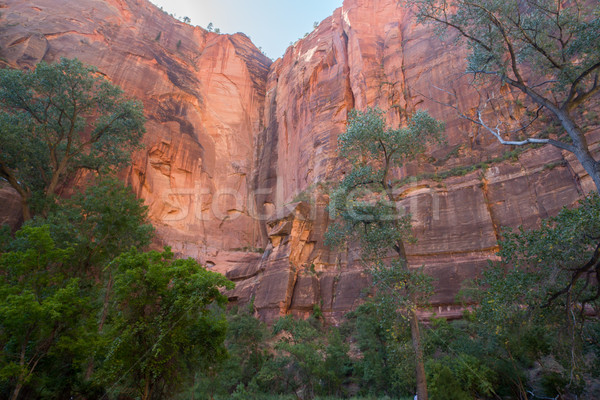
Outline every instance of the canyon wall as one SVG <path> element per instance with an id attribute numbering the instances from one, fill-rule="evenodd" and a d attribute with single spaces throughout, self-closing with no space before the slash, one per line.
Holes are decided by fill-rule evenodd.
<path id="1" fill-rule="evenodd" d="M 244 303 L 253 298 L 257 313 L 268 322 L 287 313 L 305 317 L 317 305 L 333 323 L 361 301 L 369 281 L 353 250 L 330 250 L 322 241 L 328 225 L 327 190 L 347 171 L 347 164 L 336 156 L 337 136 L 344 131 L 348 110 L 377 106 L 387 111 L 388 124 L 396 126 L 416 109 L 427 109 L 435 117 L 446 122 L 447 143 L 430 148 L 426 156 L 396 171 L 398 200 L 412 213 L 417 243 L 408 247 L 411 267 L 422 267 L 437 280 L 431 310 L 439 315 L 457 316 L 456 295 L 462 281 L 477 274 L 494 255 L 502 226 L 535 225 L 543 218 L 555 215 L 562 206 L 571 205 L 594 185 L 574 159 L 549 146 L 506 156 L 507 149 L 457 116 L 444 102 L 457 101 L 465 110 L 477 106 L 478 96 L 462 78 L 465 51 L 439 40 L 430 28 L 413 24 L 410 12 L 392 0 L 348 0 L 309 35 L 288 48 L 284 56 L 272 63 L 243 34 L 219 35 L 177 21 L 144 0 L 5 0 L 0 6 L 0 62 L 9 67 L 30 68 L 41 60 L 52 62 L 65 55 L 98 67 L 109 79 L 143 101 L 148 118 L 145 149 L 135 154 L 133 164 L 122 176 L 148 204 L 152 221 L 157 229 L 157 245 L 169 244 L 179 255 L 193 257 L 237 282 L 229 298 Z"/>

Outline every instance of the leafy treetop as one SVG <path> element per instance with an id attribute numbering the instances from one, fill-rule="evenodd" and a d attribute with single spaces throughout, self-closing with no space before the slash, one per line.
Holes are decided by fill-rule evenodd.
<path id="1" fill-rule="evenodd" d="M 25 220 L 31 218 L 31 201 L 34 196 L 48 198 L 56 194 L 61 185 L 78 171 L 84 169 L 101 172 L 121 167 L 128 161 L 132 150 L 139 147 L 144 130 L 145 119 L 142 104 L 138 101 L 125 98 L 121 89 L 112 84 L 93 67 L 83 65 L 78 59 L 62 59 L 56 64 L 39 63 L 33 72 L 7 69 L 0 70 L 0 176 L 9 182 L 21 195 Z"/>

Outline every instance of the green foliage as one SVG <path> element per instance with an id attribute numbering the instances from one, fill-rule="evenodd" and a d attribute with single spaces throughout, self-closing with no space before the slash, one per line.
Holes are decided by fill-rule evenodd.
<path id="1" fill-rule="evenodd" d="M 252 303 L 247 308 L 233 315 L 228 319 L 229 327 L 227 334 L 226 345 L 231 356 L 228 365 L 238 369 L 241 376 L 236 383 L 241 383 L 247 386 L 261 368 L 264 363 L 268 358 L 267 347 L 265 342 L 269 338 L 269 334 L 267 326 L 251 314 L 253 307 Z"/>
<path id="2" fill-rule="evenodd" d="M 423 152 L 429 143 L 440 142 L 443 125 L 432 118 L 426 112 L 418 112 L 413 115 L 406 127 L 398 129 L 386 129 L 382 110 L 370 109 L 364 112 L 353 110 L 350 114 L 347 131 L 338 138 L 340 155 L 351 162 L 352 168 L 331 195 L 329 207 L 330 215 L 337 219 L 326 235 L 326 243 L 332 246 L 338 246 L 345 242 L 355 240 L 360 243 L 364 257 L 382 257 L 400 241 L 411 240 L 410 227 L 410 218 L 396 207 L 391 189 L 390 169 L 401 166 L 403 162 L 413 159 Z"/>
<path id="3" fill-rule="evenodd" d="M 461 353 L 457 355 L 445 356 L 435 360 L 430 360 L 427 364 L 428 378 L 431 400 L 467 400 L 484 396 L 491 396 L 494 392 L 495 374 L 490 368 L 483 364 L 481 360 L 471 355 Z"/>
<path id="4" fill-rule="evenodd" d="M 78 369 L 95 348 L 95 326 L 91 316 L 94 309 L 90 297 L 81 288 L 79 279 L 67 276 L 65 262 L 71 257 L 72 249 L 58 249 L 51 237 L 48 226 L 35 227 L 25 227 L 18 232 L 8 251 L 0 256 L 0 342 L 2 350 L 0 354 L 0 381 L 16 397 L 23 388 L 46 386 L 45 391 L 48 397 L 57 396 L 62 391 L 52 381 L 50 385 L 39 385 L 59 368 L 70 366 Z"/>
<path id="5" fill-rule="evenodd" d="M 446 178 L 458 176 L 463 176 L 475 171 L 481 170 L 484 171 L 494 164 L 497 164 L 509 160 L 513 162 L 518 161 L 518 156 L 527 149 L 517 147 L 516 149 L 504 152 L 501 156 L 495 157 L 473 164 L 455 167 L 445 170 L 439 171 L 432 173 L 428 172 L 405 178 L 401 180 L 393 183 L 395 187 L 404 185 L 410 182 L 415 182 L 426 179 L 431 179 L 439 182 Z M 557 162 L 555 166 L 561 165 L 561 162 Z M 441 160 L 442 164 L 445 160 Z"/>
<path id="6" fill-rule="evenodd" d="M 296 320 L 289 315 L 278 320 L 273 327 L 274 334 L 282 336 L 274 348 L 280 352 L 278 360 L 283 367 L 284 380 L 290 389 L 294 391 L 302 390 L 306 397 L 313 398 L 319 391 L 319 382 L 325 373 L 323 356 L 325 345 L 323 333 L 319 328 L 318 324 L 303 320 Z"/>
<path id="7" fill-rule="evenodd" d="M 203 371 L 199 374 L 196 386 L 191 390 L 200 398 L 217 396 L 217 398 L 239 398 L 243 395 L 250 399 L 258 391 L 255 386 L 257 377 L 267 361 L 271 358 L 267 342 L 271 337 L 268 327 L 262 322 L 253 316 L 253 305 L 251 302 L 248 306 L 230 311 L 227 316 L 228 328 L 225 343 L 229 357 L 208 371 Z M 191 393 L 185 393 L 182 398 L 190 398 Z"/>
<path id="8" fill-rule="evenodd" d="M 0 228 L 0 254 L 4 252 L 8 247 L 9 244 L 12 240 L 10 227 L 7 225 L 1 225 Z"/>
<path id="9" fill-rule="evenodd" d="M 485 273 L 479 284 L 490 289 L 474 297 L 481 305 L 478 312 L 485 321 L 504 328 L 508 327 L 507 320 L 518 314 L 527 313 L 527 318 L 537 317 L 548 324 L 555 316 L 564 314 L 555 314 L 560 308 L 570 310 L 576 302 L 582 308 L 588 302 L 597 300 L 598 286 L 596 281 L 591 280 L 595 273 L 593 266 L 597 264 L 596 251 L 600 234 L 600 197 L 594 194 L 580 201 L 579 206 L 571 209 L 565 207 L 556 217 L 543 221 L 539 229 L 525 230 L 521 226 L 517 232 L 506 230 L 500 243 L 502 263 L 495 265 Z M 571 317 L 561 322 L 566 326 L 571 325 Z M 513 267 L 507 270 L 505 264 Z M 578 318 L 584 317 L 581 312 Z"/>
<path id="10" fill-rule="evenodd" d="M 349 347 L 338 332 L 334 329 L 327 331 L 318 320 L 311 318 L 307 320 L 296 320 L 289 316 L 279 319 L 269 333 L 264 324 L 251 315 L 252 304 L 248 308 L 234 313 L 228 317 L 230 329 L 226 341 L 229 357 L 211 373 L 204 373 L 194 392 L 201 398 L 213 398 L 220 399 L 239 398 L 250 399 L 283 398 L 290 394 L 308 399 L 321 395 L 346 396 L 345 385 L 352 372 L 352 362 L 348 355 Z"/>
<path id="11" fill-rule="evenodd" d="M 32 225 L 49 224 L 53 239 L 62 246 L 68 246 L 74 248 L 73 257 L 69 262 L 74 269 L 73 274 L 99 274 L 99 269 L 103 268 L 118 255 L 132 247 L 141 249 L 150 244 L 154 230 L 147 220 L 147 207 L 143 205 L 143 200 L 137 199 L 131 189 L 114 178 L 104 178 L 87 187 L 83 192 L 79 192 L 55 205 L 46 219 L 37 218 L 32 221 Z"/>
<path id="12" fill-rule="evenodd" d="M 63 59 L 59 63 L 53 64 L 40 63 L 34 71 L 25 71 L 4 69 L 0 72 L 0 176 L 8 181 L 20 194 L 28 205 L 35 196 L 48 198 L 56 194 L 57 190 L 77 172 L 83 169 L 101 172 L 119 168 L 129 161 L 131 151 L 138 147 L 144 131 L 143 107 L 140 102 L 125 98 L 121 89 L 111 84 L 92 67 L 86 66 L 76 59 Z"/>
<path id="13" fill-rule="evenodd" d="M 578 206 L 571 209 L 565 208 L 556 217 L 543 221 L 540 228 L 528 230 L 521 228 L 516 232 L 507 230 L 500 242 L 502 262 L 492 264 L 474 288 L 464 291 L 478 304 L 470 318 L 469 345 L 454 349 L 485 360 L 485 365 L 493 370 L 498 382 L 497 393 L 523 396 L 530 390 L 542 391 L 549 396 L 568 393 L 580 394 L 584 388 L 584 376 L 594 375 L 598 356 L 593 347 L 597 317 L 586 317 L 584 310 L 587 304 L 597 305 L 598 282 L 595 269 L 598 264 L 598 238 L 600 234 L 600 198 L 595 194 L 580 201 Z M 537 366 L 541 369 L 541 380 L 535 381 L 527 378 L 525 371 Z"/>
<path id="14" fill-rule="evenodd" d="M 0 328 L 0 396 L 7 398 L 20 392 L 24 398 L 95 398 L 130 394 L 136 391 L 146 398 L 171 398 L 182 383 L 192 380 L 192 371 L 206 371 L 226 357 L 223 345 L 227 325 L 220 308 L 226 300 L 219 289 L 231 289 L 233 284 L 220 275 L 205 270 L 192 260 L 175 260 L 170 252 L 139 253 L 134 247 L 148 245 L 153 228 L 146 224 L 146 209 L 124 185 L 111 179 L 103 180 L 68 199 L 56 204 L 46 220 L 38 216 L 18 231 L 14 239 L 7 239 L 0 256 Z"/>
<path id="15" fill-rule="evenodd" d="M 414 393 L 415 380 L 414 371 L 415 367 L 414 352 L 410 344 L 410 332 L 407 319 L 394 308 L 397 303 L 388 301 L 394 295 L 390 291 L 390 296 L 384 299 L 380 297 L 382 293 L 374 299 L 366 302 L 347 315 L 353 340 L 355 340 L 361 355 L 358 359 L 354 360 L 354 378 L 360 386 L 361 393 L 365 395 L 381 396 L 385 395 L 395 397 Z"/>
<path id="16" fill-rule="evenodd" d="M 132 389 L 145 399 L 163 398 L 171 395 L 179 389 L 191 367 L 207 368 L 225 357 L 226 351 L 223 345 L 227 327 L 223 313 L 217 308 L 226 302 L 226 297 L 219 292 L 221 288 L 232 289 L 234 285 L 220 274 L 208 271 L 191 259 L 175 259 L 168 249 L 161 253 L 155 251 L 144 253 L 132 250 L 117 257 L 111 265 L 115 273 L 114 288 L 114 301 L 110 323 L 110 335 L 114 337 L 104 362 L 104 372 L 108 381 L 117 382 L 119 387 Z"/>
<path id="17" fill-rule="evenodd" d="M 564 208 L 556 217 L 543 221 L 539 229 L 526 230 L 521 227 L 518 232 L 506 231 L 500 244 L 501 249 L 499 254 L 502 258 L 503 262 L 519 268 L 538 267 L 541 274 L 546 272 L 553 273 L 558 269 L 565 270 L 583 265 L 591 259 L 600 233 L 600 196 L 593 194 L 580 201 L 578 206 L 574 208 Z M 545 266 L 541 272 L 540 266 Z"/>
<path id="18" fill-rule="evenodd" d="M 427 112 L 417 111 L 411 117 L 406 127 L 395 129 L 386 128 L 383 112 L 377 109 L 369 109 L 364 112 L 352 110 L 349 116 L 347 131 L 338 137 L 340 155 L 351 161 L 353 165 L 362 166 L 371 165 L 385 168 L 386 164 L 399 166 L 407 160 L 411 160 L 425 151 L 428 143 L 442 141 L 440 134 L 443 130 L 443 124 L 432 118 Z"/>

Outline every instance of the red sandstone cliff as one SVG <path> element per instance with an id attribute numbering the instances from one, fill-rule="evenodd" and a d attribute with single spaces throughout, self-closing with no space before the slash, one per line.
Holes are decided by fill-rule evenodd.
<path id="1" fill-rule="evenodd" d="M 368 279 L 351 252 L 339 254 L 323 246 L 323 236 L 328 223 L 322 184 L 336 180 L 344 171 L 344 162 L 336 158 L 336 137 L 344 130 L 347 113 L 350 109 L 377 106 L 388 111 L 388 122 L 393 125 L 401 123 L 407 115 L 418 108 L 429 110 L 435 117 L 446 122 L 448 144 L 430 149 L 430 157 L 408 165 L 397 173 L 398 179 L 436 172 L 440 173 L 459 166 L 468 166 L 499 157 L 508 150 L 461 119 L 449 108 L 429 99 L 444 94 L 435 88 L 455 90 L 463 107 L 476 106 L 476 94 L 458 78 L 464 70 L 464 53 L 442 42 L 427 28 L 412 24 L 410 12 L 391 0 L 345 0 L 344 5 L 307 37 L 288 49 L 284 57 L 272 65 L 268 81 L 265 113 L 268 129 L 259 136 L 258 143 L 273 150 L 257 159 L 265 162 L 256 169 L 258 187 L 270 187 L 271 195 L 261 199 L 267 209 L 277 209 L 276 216 L 265 226 L 271 242 L 260 264 L 253 271 L 257 280 L 250 285 L 252 291 L 242 284 L 236 291 L 251 291 L 256 297 L 255 304 L 266 320 L 288 311 L 301 315 L 311 311 L 314 304 L 321 306 L 325 315 L 334 320 L 356 304 Z M 534 225 L 541 219 L 556 214 L 562 206 L 571 204 L 593 185 L 577 163 L 551 146 L 525 152 L 514 160 L 490 163 L 488 168 L 442 180 L 422 179 L 396 188 L 402 203 L 413 215 L 413 226 L 419 242 L 408 248 L 411 266 L 422 267 L 437 279 L 436 292 L 432 300 L 435 313 L 456 316 L 455 297 L 463 280 L 474 276 L 495 254 L 501 226 Z M 248 282 L 249 272 L 230 271 L 228 277 Z M 310 201 L 296 208 L 294 200 Z"/>
<path id="2" fill-rule="evenodd" d="M 145 198 L 160 241 L 183 255 L 195 257 L 238 283 L 230 298 L 246 301 L 254 297 L 258 313 L 268 321 L 284 313 L 307 314 L 318 304 L 328 318 L 335 320 L 357 304 L 368 279 L 352 252 L 333 252 L 323 245 L 323 235 L 328 225 L 326 185 L 340 178 L 346 166 L 336 156 L 336 136 L 344 130 L 348 110 L 375 105 L 387 110 L 389 124 L 398 124 L 416 108 L 428 109 L 434 116 L 446 122 L 448 144 L 430 149 L 429 157 L 397 171 L 397 179 L 474 164 L 499 156 L 507 150 L 457 117 L 451 110 L 427 98 L 439 96 L 436 87 L 456 89 L 463 106 L 475 105 L 475 97 L 468 87 L 455 79 L 463 69 L 463 53 L 439 41 L 429 29 L 413 25 L 409 12 L 392 0 L 348 0 L 306 38 L 293 45 L 272 65 L 244 35 L 218 35 L 178 22 L 144 0 L 5 0 L 0 11 L 0 57 L 5 64 L 23 68 L 62 56 L 78 58 L 95 66 L 129 93 L 143 100 L 148 116 L 146 148 L 135 155 L 135 162 L 123 177 Z M 576 163 L 554 148 L 545 147 L 521 154 L 517 159 L 491 163 L 487 168 L 441 180 L 422 179 L 397 187 L 400 200 L 412 212 L 418 243 L 409 248 L 411 266 L 422 266 L 439 280 L 433 301 L 436 313 L 452 313 L 454 298 L 462 280 L 476 274 L 494 254 L 500 226 L 532 225 L 578 199 L 592 185 Z"/>
<path id="3" fill-rule="evenodd" d="M 147 202 L 160 239 L 181 253 L 195 257 L 217 249 L 240 248 L 253 241 L 256 224 L 247 214 L 247 205 L 224 195 L 214 212 L 221 218 L 203 218 L 212 193 L 235 191 L 245 196 L 252 167 L 254 138 L 263 127 L 264 91 L 270 60 L 261 54 L 245 35 L 218 35 L 177 21 L 146 1 L 138 0 L 12 0 L 3 2 L 0 32 L 1 58 L 8 66 L 30 67 L 42 60 L 51 62 L 62 56 L 78 58 L 92 65 L 131 95 L 143 100 L 148 119 L 144 150 L 135 155 L 133 165 L 125 177 Z"/>

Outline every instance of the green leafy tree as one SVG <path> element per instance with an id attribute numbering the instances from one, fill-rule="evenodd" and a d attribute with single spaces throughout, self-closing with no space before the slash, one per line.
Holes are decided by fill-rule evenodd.
<path id="1" fill-rule="evenodd" d="M 227 361 L 224 370 L 231 371 L 237 370 L 238 377 L 235 381 L 231 380 L 229 388 L 230 392 L 237 387 L 240 383 L 247 386 L 260 370 L 265 362 L 269 357 L 265 341 L 270 338 L 269 332 L 267 326 L 252 315 L 253 307 L 252 302 L 248 307 L 231 316 L 228 320 L 228 329 L 226 343 L 230 357 Z"/>
<path id="2" fill-rule="evenodd" d="M 523 294 L 518 297 L 530 304 L 536 303 L 541 306 L 550 306 L 555 303 L 564 306 L 569 315 L 574 306 L 583 311 L 588 304 L 595 302 L 600 298 L 600 287 L 598 283 L 600 268 L 600 245 L 597 241 L 600 236 L 600 196 L 594 194 L 581 200 L 576 208 L 563 208 L 557 216 L 543 221 L 540 228 L 528 230 L 521 227 L 515 232 L 507 229 L 500 243 L 500 254 L 503 264 L 515 267 L 510 272 L 516 276 L 523 272 L 530 279 L 535 279 L 531 283 L 537 290 L 527 292 L 530 297 L 522 298 Z M 514 293 L 513 299 L 517 299 L 517 293 Z M 499 293 L 506 293 L 505 289 Z"/>
<path id="3" fill-rule="evenodd" d="M 600 11 L 597 1 L 574 0 L 521 0 L 515 1 L 493 0 L 407 0 L 408 5 L 413 5 L 419 22 L 434 24 L 443 31 L 450 30 L 467 43 L 469 51 L 467 73 L 475 76 L 489 88 L 484 104 L 472 115 L 461 115 L 491 132 L 504 145 L 550 144 L 575 155 L 600 191 L 600 163 L 595 160 L 585 135 L 585 124 L 599 124 L 596 116 L 590 122 L 581 117 L 583 113 L 597 104 L 597 95 L 600 89 Z M 526 110 L 519 111 L 511 110 L 510 118 L 518 117 L 516 127 L 507 117 L 493 123 L 486 120 L 485 107 L 495 108 L 501 99 L 500 89 L 513 88 L 512 96 L 520 93 L 525 102 Z M 528 129 L 534 121 L 546 113 L 562 128 L 559 133 L 544 137 L 541 129 Z M 513 101 L 513 107 L 522 103 Z"/>
<path id="4" fill-rule="evenodd" d="M 0 257 L 0 341 L 2 351 L 0 355 L 0 379 L 11 388 L 10 400 L 16 400 L 23 389 L 29 386 L 33 390 L 40 387 L 44 375 L 52 375 L 52 370 L 63 365 L 60 360 L 69 358 L 69 365 L 80 366 L 94 348 L 94 321 L 91 317 L 93 310 L 93 303 L 81 287 L 79 279 L 70 277 L 66 272 L 66 262 L 71 256 L 72 248 L 58 249 L 51 237 L 48 226 L 34 227 L 25 227 L 17 232 L 15 240 L 11 244 L 11 249 Z"/>
<path id="5" fill-rule="evenodd" d="M 462 353 L 457 354 L 447 355 L 436 360 L 429 360 L 427 364 L 428 375 L 430 384 L 430 394 L 432 400 L 470 400 L 476 398 L 482 398 L 482 396 L 490 396 L 494 394 L 492 384 L 494 377 L 494 372 L 488 367 L 482 364 L 481 360 L 472 356 Z"/>
<path id="6" fill-rule="evenodd" d="M 104 171 L 119 168 L 129 161 L 131 151 L 139 146 L 144 130 L 145 119 L 142 104 L 138 101 L 125 98 L 121 89 L 113 85 L 92 67 L 86 66 L 76 59 L 64 59 L 54 64 L 39 63 L 33 72 L 7 69 L 0 70 L 0 175 L 21 195 L 24 219 L 29 220 L 32 216 L 32 203 L 46 200 L 57 194 L 61 186 L 81 170 Z"/>
<path id="7" fill-rule="evenodd" d="M 53 238 L 60 246 L 73 248 L 73 257 L 70 261 L 73 275 L 100 278 L 102 271 L 115 257 L 133 247 L 142 249 L 149 245 L 153 236 L 154 229 L 148 221 L 148 210 L 141 199 L 137 199 L 131 189 L 115 178 L 102 178 L 97 180 L 80 192 L 75 193 L 71 198 L 63 200 L 52 208 L 47 218 L 35 218 L 33 224 L 49 224 Z"/>
<path id="8" fill-rule="evenodd" d="M 465 315 L 465 320 L 452 324 L 434 320 L 432 333 L 428 337 L 430 354 L 437 354 L 436 360 L 431 362 L 429 372 L 439 383 L 438 387 L 449 387 L 443 383 L 453 376 L 457 395 L 463 393 L 529 398 L 533 394 L 554 397 L 558 396 L 581 395 L 593 377 L 597 377 L 598 355 L 598 318 L 588 312 L 598 307 L 597 267 L 598 263 L 597 238 L 600 234 L 600 198 L 595 194 L 581 200 L 577 207 L 562 210 L 556 217 L 543 221 L 540 228 L 528 230 L 521 228 L 504 232 L 500 245 L 501 262 L 494 262 L 474 286 L 464 289 L 470 304 L 477 303 L 472 312 Z M 471 374 L 459 364 L 468 365 L 481 379 L 464 379 Z M 539 370 L 539 379 L 528 372 L 534 367 Z M 588 393 L 583 398 L 596 398 L 596 394 Z"/>
<path id="9" fill-rule="evenodd" d="M 327 231 L 327 242 L 331 245 L 339 245 L 343 243 L 358 243 L 363 261 L 372 271 L 389 272 L 386 278 L 379 281 L 393 284 L 386 290 L 392 290 L 397 294 L 407 293 L 404 304 L 410 325 L 412 343 L 416 361 L 417 393 L 420 400 L 427 400 L 427 390 L 420 330 L 417 315 L 417 308 L 422 287 L 419 282 L 424 279 L 409 269 L 405 249 L 405 240 L 412 240 L 410 221 L 410 216 L 403 214 L 396 204 L 397 199 L 392 183 L 392 169 L 400 166 L 408 160 L 414 159 L 425 151 L 428 144 L 440 142 L 443 125 L 421 110 L 413 114 L 406 126 L 398 129 L 387 128 L 382 110 L 369 109 L 365 112 L 351 111 L 347 129 L 338 139 L 340 156 L 350 162 L 351 168 L 337 189 L 332 193 L 329 207 L 330 213 L 335 221 Z"/>
<path id="10" fill-rule="evenodd" d="M 54 205 L 47 218 L 36 217 L 28 225 L 49 225 L 52 237 L 59 247 L 69 247 L 73 250 L 67 263 L 69 276 L 81 278 L 81 284 L 86 287 L 89 295 L 95 299 L 97 304 L 102 304 L 102 310 L 97 321 L 97 331 L 102 333 L 106 321 L 114 280 L 112 269 L 106 267 L 115 257 L 132 248 L 143 249 L 150 244 L 155 229 L 147 222 L 147 207 L 143 205 L 143 200 L 137 199 L 131 189 L 115 178 L 105 178 L 96 180 L 82 192 L 78 192 L 68 199 L 64 199 Z M 85 377 L 90 383 L 94 383 L 92 377 L 94 370 L 94 360 L 90 360 Z"/>
<path id="11" fill-rule="evenodd" d="M 200 398 L 212 398 L 216 396 L 227 398 L 238 389 L 246 392 L 248 387 L 255 386 L 255 378 L 264 365 L 270 358 L 268 342 L 271 338 L 270 331 L 266 324 L 253 316 L 254 307 L 252 302 L 239 309 L 235 308 L 229 312 L 227 317 L 228 327 L 225 343 L 229 357 L 220 364 L 207 371 L 199 371 L 194 379 L 193 393 L 182 393 L 181 399 L 192 398 L 196 395 Z M 244 398 L 250 398 L 249 394 Z"/>
<path id="12" fill-rule="evenodd" d="M 551 354 L 564 367 L 567 385 L 560 390 L 576 390 L 581 382 L 577 377 L 589 370 L 590 354 L 585 350 L 589 337 L 589 327 L 598 321 L 593 316 L 591 323 L 587 316 L 590 306 L 597 308 L 600 297 L 598 282 L 600 267 L 600 245 L 596 242 L 600 236 L 600 197 L 594 194 L 580 201 L 579 205 L 573 209 L 564 208 L 556 217 L 543 221 L 540 228 L 529 230 L 521 228 L 517 231 L 507 231 L 500 242 L 502 262 L 489 269 L 478 284 L 483 288 L 475 299 L 480 303 L 475 314 L 491 334 L 501 337 L 506 345 L 510 345 L 509 335 L 520 348 L 525 340 L 530 358 L 537 359 L 546 354 Z"/>
<path id="13" fill-rule="evenodd" d="M 302 393 L 304 398 L 313 399 L 320 391 L 320 384 L 325 373 L 324 368 L 325 339 L 319 323 L 315 320 L 296 320 L 291 316 L 286 316 L 278 320 L 273 327 L 273 334 L 282 336 L 274 348 L 278 351 L 278 358 L 283 361 L 282 368 L 278 374 L 285 375 L 284 381 L 288 383 L 288 390 L 295 394 Z"/>
<path id="14" fill-rule="evenodd" d="M 144 400 L 168 398 L 176 394 L 189 374 L 200 368 L 210 368 L 227 355 L 224 343 L 227 326 L 224 314 L 217 309 L 228 300 L 219 289 L 231 289 L 235 286 L 222 275 L 208 271 L 192 259 L 175 259 L 169 249 L 161 253 L 154 251 L 143 253 L 133 250 L 123 254 L 113 261 L 111 268 L 115 270 L 114 293 L 114 308 L 109 321 L 111 344 L 104 362 L 105 376 L 108 382 L 116 382 L 113 386 L 130 395 L 135 394 Z"/>
<path id="15" fill-rule="evenodd" d="M 354 369 L 353 363 L 349 355 L 350 347 L 344 340 L 338 328 L 332 327 L 327 336 L 327 346 L 325 350 L 325 356 L 323 368 L 324 373 L 321 383 L 321 394 L 339 397 L 346 397 L 346 391 L 344 387 L 349 381 L 349 379 Z"/>
<path id="16" fill-rule="evenodd" d="M 354 367 L 353 374 L 364 395 L 395 397 L 414 394 L 415 380 L 415 367 L 414 352 L 410 339 L 410 329 L 406 322 L 406 318 L 397 312 L 397 303 L 382 299 L 380 294 L 360 305 L 357 309 L 347 315 L 348 321 L 351 326 L 351 335 L 360 353 L 360 357 L 354 360 Z M 396 294 L 389 291 L 383 295 L 388 298 Z"/>
<path id="17" fill-rule="evenodd" d="M 508 363 L 506 353 L 499 349 L 501 343 L 495 340 L 476 321 L 471 313 L 465 313 L 462 320 L 448 321 L 441 319 L 432 318 L 425 345 L 428 361 L 426 365 L 430 387 L 432 399 L 469 398 L 500 398 L 499 395 L 508 393 L 498 393 L 501 386 L 504 390 L 518 380 L 525 369 L 521 370 L 511 370 L 500 379 L 499 376 L 507 370 L 504 366 Z"/>

